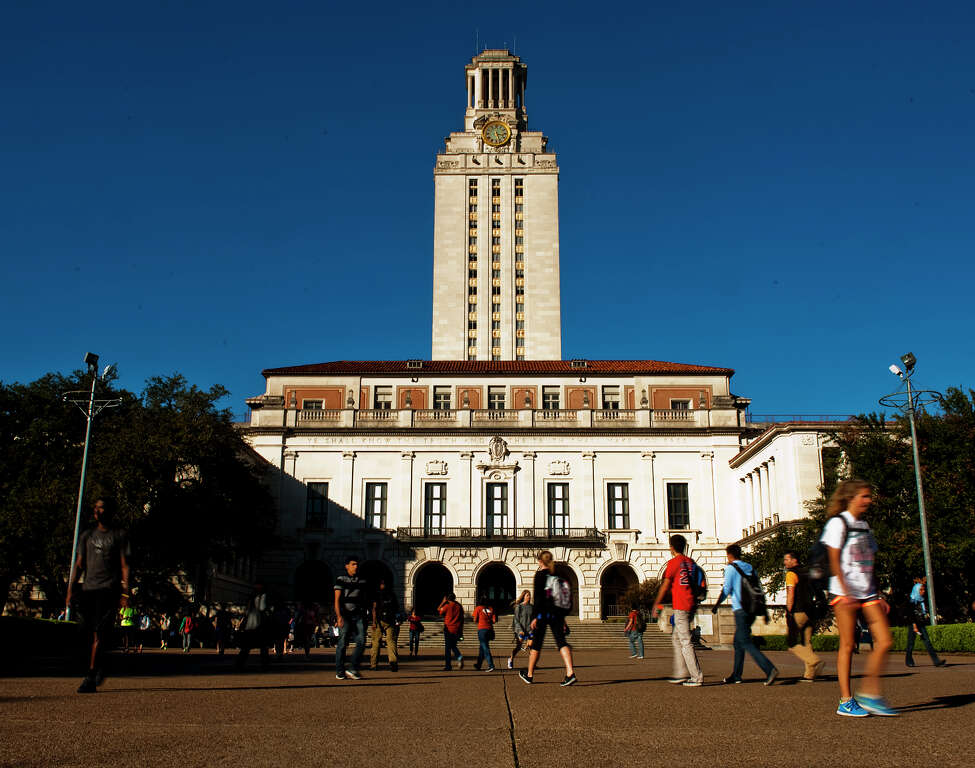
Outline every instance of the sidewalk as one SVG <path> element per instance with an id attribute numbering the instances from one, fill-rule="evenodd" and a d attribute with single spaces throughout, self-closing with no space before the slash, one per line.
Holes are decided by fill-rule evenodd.
<path id="1" fill-rule="evenodd" d="M 657 652 L 642 661 L 630 660 L 623 646 L 619 651 L 581 651 L 576 656 L 579 684 L 565 689 L 557 684 L 563 675 L 554 649 L 545 649 L 534 686 L 525 685 L 513 672 L 441 671 L 442 660 L 430 647 L 419 660 L 403 660 L 399 673 L 365 668 L 361 682 L 335 680 L 330 649 L 285 657 L 265 673 L 256 671 L 257 659 L 250 658 L 251 671 L 235 674 L 230 656 L 219 658 L 212 652 L 153 652 L 116 660 L 131 665 L 133 674 L 107 679 L 98 695 L 77 695 L 78 677 L 0 677 L 0 766 L 219 766 L 285 766 L 462 765 L 552 768 L 563 766 L 692 764 L 711 766 L 829 765 L 840 762 L 833 750 L 841 749 L 843 763 L 876 766 L 966 764 L 975 749 L 975 658 L 950 656 L 948 668 L 904 668 L 902 656 L 892 657 L 886 684 L 891 703 L 905 711 L 901 719 L 836 717 L 835 654 L 825 654 L 827 680 L 811 685 L 794 683 L 802 665 L 788 653 L 769 653 L 783 674 L 781 683 L 765 688 L 759 670 L 746 661 L 745 684 L 725 687 L 717 682 L 731 670 L 730 652 L 701 652 L 707 686 L 694 689 L 666 684 L 671 657 Z"/>

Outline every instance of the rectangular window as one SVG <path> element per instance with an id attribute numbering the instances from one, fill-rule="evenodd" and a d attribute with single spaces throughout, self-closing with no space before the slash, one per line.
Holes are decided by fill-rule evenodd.
<path id="1" fill-rule="evenodd" d="M 620 409 L 620 390 L 619 386 L 602 386 L 602 408 L 605 410 L 616 409 Z"/>
<path id="2" fill-rule="evenodd" d="M 428 483 L 425 487 L 424 516 L 424 531 L 426 535 L 442 535 L 446 520 L 446 483 Z"/>
<path id="3" fill-rule="evenodd" d="M 607 489 L 608 528 L 613 529 L 629 529 L 628 495 L 628 483 L 608 483 Z"/>
<path id="4" fill-rule="evenodd" d="M 302 404 L 302 408 L 305 410 L 322 410 L 323 406 L 323 401 L 318 399 L 313 400 L 309 399 L 303 399 Z"/>
<path id="5" fill-rule="evenodd" d="M 568 535 L 569 521 L 569 506 L 568 483 L 550 483 L 548 487 L 548 523 L 549 535 Z"/>
<path id="6" fill-rule="evenodd" d="M 306 507 L 306 515 L 305 528 L 325 528 L 327 518 L 328 484 L 323 482 L 311 482 L 307 484 Z"/>
<path id="7" fill-rule="evenodd" d="M 366 483 L 366 502 L 365 517 L 367 527 L 381 529 L 386 528 L 387 483 L 383 482 Z"/>
<path id="8" fill-rule="evenodd" d="M 436 410 L 449 410 L 451 407 L 451 388 L 448 386 L 434 386 L 433 407 Z"/>
<path id="9" fill-rule="evenodd" d="M 505 406 L 505 387 L 488 387 L 488 410 L 504 410 Z"/>
<path id="10" fill-rule="evenodd" d="M 387 410 L 392 408 L 392 386 L 376 386 L 374 389 L 374 409 Z"/>
<path id="11" fill-rule="evenodd" d="M 543 386 L 542 401 L 542 408 L 545 410 L 558 410 L 560 405 L 560 388 L 557 386 Z"/>
<path id="12" fill-rule="evenodd" d="M 668 529 L 686 529 L 690 528 L 688 483 L 667 483 Z"/>
<path id="13" fill-rule="evenodd" d="M 503 534 L 506 528 L 507 518 L 507 483 L 488 483 L 486 488 L 487 496 L 486 518 L 485 522 L 487 535 Z"/>
<path id="14" fill-rule="evenodd" d="M 691 401 L 688 399 L 673 399 L 670 401 L 672 410 L 690 410 L 691 405 Z"/>

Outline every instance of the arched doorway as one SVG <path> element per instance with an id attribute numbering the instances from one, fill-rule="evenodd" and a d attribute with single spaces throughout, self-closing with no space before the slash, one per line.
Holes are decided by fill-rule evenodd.
<path id="1" fill-rule="evenodd" d="M 508 614 L 512 613 L 512 604 L 516 597 L 516 578 L 512 571 L 502 563 L 496 562 L 488 564 L 481 569 L 476 581 L 476 598 L 479 603 L 482 597 L 486 600 L 487 604 L 494 608 L 497 615 Z"/>
<path id="2" fill-rule="evenodd" d="M 437 610 L 444 596 L 448 593 L 453 591 L 453 578 L 450 572 L 442 563 L 434 561 L 420 566 L 414 578 L 413 591 L 413 605 L 418 614 L 424 617 L 437 617 Z M 407 605 L 406 610 L 411 606 Z"/>
<path id="3" fill-rule="evenodd" d="M 573 608 L 568 615 L 575 616 L 579 616 L 579 588 L 578 579 L 572 568 L 565 563 L 556 563 L 555 570 L 556 575 L 569 583 L 571 591 Z"/>
<path id="4" fill-rule="evenodd" d="M 628 606 L 624 605 L 624 596 L 628 589 L 638 584 L 639 580 L 636 573 L 632 567 L 625 563 L 614 563 L 605 569 L 600 580 L 601 592 L 602 619 L 618 616 L 625 616 L 628 612 Z"/>
<path id="5" fill-rule="evenodd" d="M 311 560 L 303 562 L 296 570 L 294 577 L 294 599 L 303 602 L 314 602 L 326 610 L 333 605 L 334 585 L 332 574 L 327 564 L 318 560 Z"/>
<path id="6" fill-rule="evenodd" d="M 358 576 L 366 582 L 367 586 L 366 592 L 369 605 L 371 611 L 371 606 L 373 597 L 378 589 L 378 585 L 381 580 L 385 580 L 387 588 L 395 590 L 395 582 L 392 571 L 385 562 L 377 560 L 371 560 L 360 563 L 358 571 Z"/>

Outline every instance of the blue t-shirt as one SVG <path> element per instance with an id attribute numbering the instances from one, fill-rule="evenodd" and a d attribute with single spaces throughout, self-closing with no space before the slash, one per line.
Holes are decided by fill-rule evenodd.
<path id="1" fill-rule="evenodd" d="M 730 564 L 725 567 L 724 574 L 723 591 L 726 596 L 730 597 L 733 610 L 742 610 L 741 601 L 742 586 L 741 585 L 741 575 L 733 565 Z M 752 574 L 754 570 L 752 566 L 744 561 L 736 560 L 735 563 L 746 575 Z"/>

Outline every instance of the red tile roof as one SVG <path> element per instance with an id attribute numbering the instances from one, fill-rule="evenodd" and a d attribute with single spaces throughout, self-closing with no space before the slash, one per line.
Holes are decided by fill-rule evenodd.
<path id="1" fill-rule="evenodd" d="M 335 361 L 323 363 L 265 369 L 261 373 L 266 377 L 280 375 L 414 375 L 423 374 L 456 375 L 506 375 L 563 374 L 578 375 L 619 374 L 636 375 L 659 374 L 680 375 L 709 375 L 732 376 L 735 370 L 728 368 L 646 360 L 587 360 L 584 367 L 573 367 L 573 361 L 565 360 L 498 361 L 456 361 L 448 360 L 420 361 L 421 367 L 409 367 L 407 360 L 385 361 Z"/>

